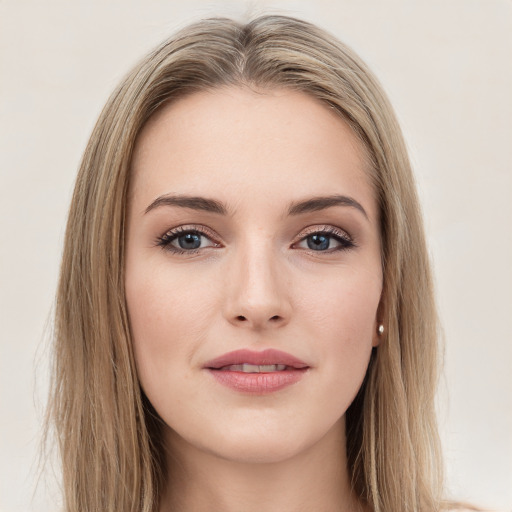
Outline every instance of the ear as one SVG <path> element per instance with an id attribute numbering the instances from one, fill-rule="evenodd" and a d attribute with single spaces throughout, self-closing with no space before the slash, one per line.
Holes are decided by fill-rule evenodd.
<path id="1" fill-rule="evenodd" d="M 381 342 L 386 331 L 386 326 L 384 322 L 384 318 L 386 318 L 384 302 L 381 296 L 381 300 L 377 309 L 376 318 L 374 324 L 374 331 L 372 339 L 372 347 L 376 347 L 380 345 Z"/>

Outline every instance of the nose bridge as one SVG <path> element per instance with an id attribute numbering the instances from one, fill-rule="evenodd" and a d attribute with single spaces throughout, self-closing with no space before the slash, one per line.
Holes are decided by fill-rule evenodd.
<path id="1" fill-rule="evenodd" d="M 285 282 L 286 278 L 284 269 L 272 241 L 260 234 L 239 244 L 233 252 L 230 264 L 227 307 L 226 313 L 229 321 L 239 326 L 245 326 L 255 328 L 263 328 L 273 326 L 281 326 L 288 322 L 291 308 Z"/>

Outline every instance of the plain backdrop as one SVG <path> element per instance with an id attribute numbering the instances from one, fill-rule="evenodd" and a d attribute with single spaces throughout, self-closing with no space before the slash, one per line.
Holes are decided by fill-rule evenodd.
<path id="1" fill-rule="evenodd" d="M 0 0 L 0 391 L 0 512 L 57 511 L 59 493 L 49 470 L 34 494 L 37 477 L 37 453 L 48 379 L 48 354 L 44 333 L 55 290 L 67 209 L 79 160 L 94 123 L 110 92 L 133 64 L 152 47 L 190 21 L 210 15 L 232 15 L 240 18 L 268 12 L 294 15 L 319 24 L 353 47 L 378 75 L 396 110 L 408 143 L 422 199 L 446 341 L 446 363 L 439 396 L 440 419 L 450 495 L 501 510 L 512 510 L 512 75 L 512 2 L 508 0 L 315 0 L 240 2 L 137 0 L 111 1 Z"/>

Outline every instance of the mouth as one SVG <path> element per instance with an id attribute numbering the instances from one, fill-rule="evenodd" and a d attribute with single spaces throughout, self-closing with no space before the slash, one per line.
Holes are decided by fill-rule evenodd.
<path id="1" fill-rule="evenodd" d="M 269 373 L 278 371 L 282 371 L 297 370 L 298 368 L 282 364 L 275 364 L 257 365 L 246 363 L 238 364 L 230 365 L 219 368 L 209 368 L 213 370 L 224 371 L 235 371 L 245 373 Z"/>
<path id="2" fill-rule="evenodd" d="M 213 376 L 217 382 L 240 393 L 263 395 L 280 390 L 300 381 L 310 367 L 307 363 L 287 353 L 273 349 L 269 349 L 259 352 L 240 350 L 228 353 L 206 363 L 203 368 Z"/>

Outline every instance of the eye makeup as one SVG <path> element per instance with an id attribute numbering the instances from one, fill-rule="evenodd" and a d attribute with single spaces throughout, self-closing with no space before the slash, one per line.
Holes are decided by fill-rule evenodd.
<path id="1" fill-rule="evenodd" d="M 156 245 L 172 253 L 179 254 L 197 254 L 201 249 L 210 248 L 217 248 L 222 247 L 220 243 L 215 241 L 212 232 L 199 225 L 193 225 L 189 226 L 179 226 L 168 231 L 156 239 Z M 202 243 L 200 239 L 205 239 L 209 241 L 209 245 L 201 247 L 195 245 Z"/>
<path id="2" fill-rule="evenodd" d="M 348 250 L 357 246 L 347 232 L 336 227 L 328 225 L 324 225 L 322 226 L 313 226 L 307 229 L 305 233 L 301 233 L 301 237 L 298 242 L 292 245 L 292 247 L 304 242 L 306 242 L 307 247 L 299 247 L 317 253 L 330 253 L 347 250 Z M 332 241 L 337 245 L 334 247 L 330 247 Z"/>
<path id="3" fill-rule="evenodd" d="M 201 250 L 215 248 L 221 248 L 222 244 L 216 240 L 212 232 L 199 225 L 179 226 L 168 231 L 156 239 L 156 245 L 167 251 L 175 254 L 188 255 L 198 254 Z M 326 253 L 330 254 L 335 252 L 348 250 L 357 246 L 355 242 L 345 231 L 333 226 L 326 225 L 322 226 L 315 226 L 308 228 L 305 233 L 301 233 L 300 237 L 297 242 L 292 243 L 291 248 L 296 249 L 305 250 L 314 253 Z"/>

